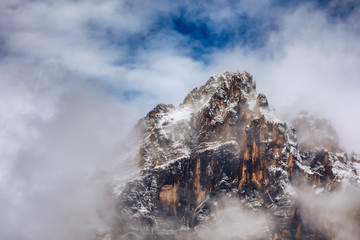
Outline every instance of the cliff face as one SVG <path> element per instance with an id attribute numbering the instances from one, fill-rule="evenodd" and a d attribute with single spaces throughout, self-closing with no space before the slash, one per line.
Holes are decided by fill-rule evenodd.
<path id="1" fill-rule="evenodd" d="M 250 211 L 263 211 L 269 214 L 272 220 L 264 229 L 260 239 L 326 239 L 331 237 L 304 223 L 296 201 L 294 188 L 309 185 L 321 191 L 333 191 L 343 181 L 359 183 L 357 154 L 349 158 L 337 143 L 337 139 L 326 124 L 320 123 L 305 114 L 301 115 L 293 124 L 301 128 L 302 142 L 299 148 L 294 127 L 277 119 L 265 96 L 256 92 L 256 86 L 250 74 L 246 72 L 226 73 L 216 76 L 212 76 L 204 86 L 196 88 L 187 95 L 183 103 L 178 107 L 160 104 L 146 115 L 137 126 L 141 134 L 141 144 L 137 158 L 141 173 L 129 182 L 119 196 L 117 207 L 117 216 L 111 235 L 112 239 L 191 239 L 191 234 L 204 224 L 211 221 L 221 198 L 237 198 Z M 305 135 L 313 129 L 324 130 L 330 137 L 323 139 Z"/>

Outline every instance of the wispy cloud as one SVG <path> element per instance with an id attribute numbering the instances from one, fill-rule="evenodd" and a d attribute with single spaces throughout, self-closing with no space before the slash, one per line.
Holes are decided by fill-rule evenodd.
<path id="1" fill-rule="evenodd" d="M 217 239 L 257 239 L 266 238 L 273 226 L 272 219 L 265 213 L 260 210 L 256 211 L 246 209 L 238 199 L 227 198 L 225 197 L 219 201 L 216 209 L 212 209 L 214 212 L 212 216 L 212 219 L 205 224 L 200 225 L 195 231 L 193 238 L 201 240 L 206 239 L 214 240 Z"/>
<path id="2" fill-rule="evenodd" d="M 360 221 L 359 217 L 360 211 L 359 213 L 360 205 L 358 200 L 360 192 L 358 188 L 353 188 L 348 186 L 330 193 L 321 193 L 315 194 L 312 190 L 297 189 L 297 199 L 304 224 L 306 227 L 320 230 L 324 235 L 324 236 L 338 240 L 343 239 L 353 240 L 358 239 L 360 233 L 359 228 Z"/>
<path id="3" fill-rule="evenodd" d="M 64 212 L 82 213 L 90 219 L 97 214 L 93 210 L 100 205 L 89 183 L 89 175 L 98 169 L 102 162 L 117 157 L 107 155 L 121 140 L 137 119 L 158 103 L 179 103 L 191 89 L 204 83 L 211 74 L 244 68 L 253 73 L 258 84 L 258 90 L 266 93 L 270 102 L 283 114 L 293 115 L 303 109 L 329 117 L 339 133 L 340 141 L 350 150 L 354 149 L 358 151 L 360 114 L 357 108 L 360 72 L 358 65 L 360 59 L 359 28 L 360 9 L 356 1 L 307 1 L 303 3 L 276 1 L 262 1 L 255 4 L 251 1 L 221 1 L 201 2 L 185 1 L 178 3 L 171 1 L 55 1 L 3 0 L 0 4 L 0 133 L 0 200 L 2 208 L 1 233 L 4 239 L 13 238 L 48 239 L 51 232 L 44 230 L 69 219 Z M 85 234 L 72 229 L 71 221 L 63 225 L 61 236 L 70 229 L 77 234 Z M 85 206 L 81 205 L 86 196 L 94 200 Z M 95 192 L 100 194 L 103 188 L 98 187 Z M 16 232 L 20 225 L 28 227 Z M 58 208 L 57 201 L 64 204 Z"/>

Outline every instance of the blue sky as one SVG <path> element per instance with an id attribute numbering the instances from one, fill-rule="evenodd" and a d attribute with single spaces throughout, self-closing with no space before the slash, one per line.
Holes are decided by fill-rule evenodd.
<path id="1" fill-rule="evenodd" d="M 211 75 L 223 72 L 245 69 L 254 75 L 258 91 L 264 93 L 281 118 L 289 119 L 302 110 L 329 118 L 338 132 L 342 144 L 350 151 L 359 151 L 360 114 L 358 104 L 360 100 L 360 6 L 357 0 L 298 1 L 272 0 L 213 1 L 79 0 L 1 0 L 0 5 L 0 127 L 0 193 L 0 239 L 48 239 L 55 234 L 61 239 L 70 239 L 69 230 L 76 226 L 77 239 L 86 238 L 85 225 L 92 224 L 97 208 L 103 205 L 102 188 L 89 187 L 87 179 L 100 169 L 116 169 L 118 176 L 122 158 L 119 143 L 125 138 L 133 125 L 153 107 L 160 103 L 179 104 L 190 90 L 204 84 Z M 55 208 L 52 203 L 61 198 L 63 203 Z M 74 213 L 70 222 L 68 212 Z M 62 197 L 66 195 L 70 198 L 65 201 Z M 85 205 L 85 199 L 93 199 Z M 77 222 L 86 222 L 81 227 Z"/>
<path id="2" fill-rule="evenodd" d="M 226 60 L 220 68 L 216 56 L 223 53 L 240 51 L 244 54 L 258 54 L 258 59 L 275 58 L 297 39 L 290 39 L 291 35 L 286 35 L 285 30 L 293 28 L 302 28 L 299 32 L 304 34 L 308 30 L 316 30 L 324 25 L 326 30 L 336 29 L 340 26 L 348 31 L 347 33 L 356 35 L 358 30 L 355 24 L 358 14 L 358 3 L 354 1 L 262 1 L 255 3 L 249 1 L 199 1 L 195 3 L 188 1 L 175 2 L 168 1 L 26 1 L 3 1 L 1 8 L 4 23 L 0 35 L 1 43 L 0 47 L 3 58 L 17 64 L 22 64 L 31 71 L 43 71 L 46 64 L 58 64 L 86 79 L 106 87 L 120 99 L 127 101 L 141 100 L 142 92 L 145 98 L 153 96 L 147 109 L 161 101 L 179 102 L 180 96 L 167 100 L 172 94 L 162 96 L 160 93 L 146 87 L 142 88 L 141 77 L 137 76 L 139 72 L 148 70 L 156 76 L 152 60 L 162 54 L 189 62 L 202 73 L 202 78 L 196 81 L 194 77 L 189 81 L 183 81 L 184 88 L 179 95 L 204 82 L 207 76 L 226 70 Z M 285 19 L 290 18 L 295 21 L 300 21 L 300 11 L 304 11 L 304 25 L 296 22 L 297 26 L 288 26 Z M 309 27 L 307 21 L 312 18 L 319 23 Z M 168 82 L 181 83 L 181 79 L 167 79 Z M 246 63 L 242 65 L 239 61 L 236 68 L 248 68 Z M 310 36 L 304 36 L 303 42 L 311 42 Z M 278 41 L 279 46 L 270 46 L 274 41 Z M 129 92 L 138 93 L 129 98 Z M 228 69 L 236 69 L 228 63 Z"/>

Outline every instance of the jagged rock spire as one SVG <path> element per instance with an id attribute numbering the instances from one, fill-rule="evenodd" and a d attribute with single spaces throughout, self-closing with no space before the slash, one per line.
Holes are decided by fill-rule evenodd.
<path id="1" fill-rule="evenodd" d="M 179 229 L 193 229 L 207 221 L 211 221 L 211 212 L 215 210 L 219 198 L 230 195 L 239 199 L 251 210 L 263 210 L 270 214 L 275 224 L 269 224 L 262 236 L 269 239 L 307 239 L 325 238 L 313 227 L 304 223 L 296 205 L 294 186 L 310 185 L 323 191 L 334 190 L 343 179 L 360 182 L 358 174 L 353 171 L 353 166 L 357 166 L 357 155 L 353 155 L 354 160 L 348 164 L 346 154 L 323 148 L 314 150 L 309 149 L 305 152 L 298 148 L 295 129 L 287 123 L 279 120 L 264 94 L 256 93 L 256 85 L 251 74 L 244 71 L 214 75 L 202 86 L 191 91 L 179 106 L 159 104 L 142 119 L 137 126 L 142 139 L 137 159 L 141 173 L 139 177 L 129 182 L 119 197 L 117 217 L 113 230 L 113 239 L 126 239 L 130 232 L 134 236 L 139 235 L 141 239 L 174 239 L 179 233 Z"/>

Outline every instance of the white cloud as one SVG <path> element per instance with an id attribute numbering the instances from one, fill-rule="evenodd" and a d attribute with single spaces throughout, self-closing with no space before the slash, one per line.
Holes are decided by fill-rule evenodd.
<path id="1" fill-rule="evenodd" d="M 1 210 L 2 214 L 0 218 L 0 238 L 5 239 L 74 239 L 89 239 L 92 232 L 88 228 L 94 225 L 101 226 L 103 220 L 108 222 L 112 211 L 107 211 L 112 205 L 107 189 L 108 180 L 115 170 L 119 180 L 126 173 L 127 167 L 121 154 L 121 143 L 127 135 L 130 125 L 124 114 L 133 120 L 132 112 L 125 109 L 102 89 L 93 87 L 61 66 L 53 66 L 49 65 L 47 69 L 51 74 L 40 71 L 35 73 L 27 71 L 9 74 L 9 80 L 2 78 L 2 100 L 0 121 L 2 125 L 0 139 L 1 167 L 0 196 Z M 107 177 L 101 177 L 105 172 Z"/>
<path id="2" fill-rule="evenodd" d="M 220 200 L 219 205 L 214 212 L 213 221 L 207 222 L 206 224 L 202 225 L 195 231 L 196 239 L 200 240 L 205 239 L 213 240 L 220 239 L 228 240 L 235 239 L 259 239 L 266 238 L 269 231 L 270 231 L 272 222 L 270 218 L 264 213 L 260 211 L 245 209 L 242 204 L 238 199 L 229 199 L 225 198 Z"/>
<path id="3" fill-rule="evenodd" d="M 340 140 L 348 149 L 359 151 L 360 114 L 358 110 L 359 70 L 360 51 L 358 22 L 360 9 L 355 10 L 346 20 L 329 20 L 324 11 L 313 9 L 308 5 L 289 10 L 271 7 L 271 2 L 263 0 L 261 9 L 247 0 L 232 8 L 221 2 L 205 5 L 205 10 L 192 3 L 178 4 L 165 1 L 156 2 L 132 1 L 5 1 L 0 2 L 0 126 L 0 187 L 0 204 L 4 213 L 1 218 L 3 238 L 48 239 L 55 226 L 62 222 L 66 223 L 56 230 L 60 238 L 70 238 L 66 234 L 72 227 L 71 217 L 84 225 L 74 224 L 80 230 L 74 232 L 77 239 L 87 234 L 84 228 L 102 202 L 97 196 L 102 196 L 103 187 L 90 187 L 89 180 L 92 173 L 113 164 L 111 160 L 117 156 L 117 144 L 136 121 L 157 103 L 180 103 L 191 89 L 204 83 L 210 75 L 229 70 L 247 69 L 255 76 L 259 91 L 265 92 L 270 102 L 282 113 L 295 113 L 303 109 L 329 117 L 339 132 Z M 235 14 L 245 12 L 253 16 L 265 16 L 275 20 L 279 25 L 263 48 L 255 49 L 240 46 L 219 50 L 206 56 L 210 60 L 208 65 L 189 57 L 189 51 L 182 41 L 185 37 L 168 29 L 162 29 L 157 35 L 149 36 L 159 15 L 178 13 L 180 6 L 186 6 L 212 21 L 209 26 L 217 29 L 225 24 L 236 27 Z M 137 100 L 130 102 L 123 101 L 121 93 L 127 90 L 137 90 L 143 93 Z M 144 34 L 147 41 L 136 43 L 139 49 L 131 55 L 127 43 L 140 34 Z M 109 39 L 105 37 L 110 31 L 115 37 L 115 42 L 109 43 Z M 109 93 L 112 89 L 120 89 L 118 99 Z M 101 167 L 103 159 L 109 159 L 108 163 Z M 18 226 L 25 226 L 21 232 Z M 74 215 L 84 215 L 80 219 Z M 85 199 L 93 199 L 86 203 Z"/>
<path id="4" fill-rule="evenodd" d="M 297 200 L 299 205 L 302 218 L 305 225 L 312 227 L 321 231 L 327 236 L 333 239 L 340 240 L 344 239 L 353 240 L 358 239 L 360 233 L 359 228 L 360 221 L 359 218 L 359 209 L 360 205 L 358 200 L 360 192 L 358 188 L 346 187 L 330 193 L 315 194 L 311 189 L 303 190 L 297 190 Z"/>

